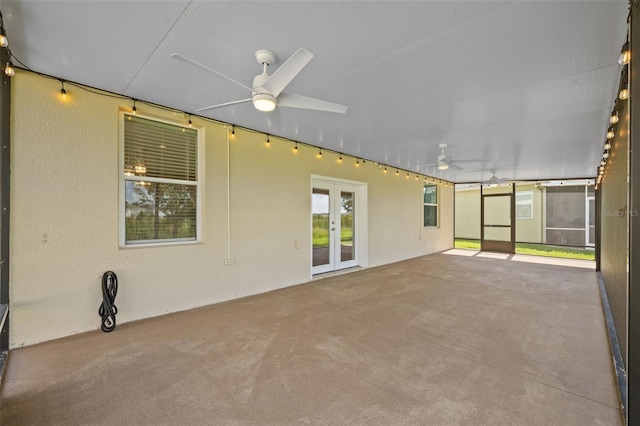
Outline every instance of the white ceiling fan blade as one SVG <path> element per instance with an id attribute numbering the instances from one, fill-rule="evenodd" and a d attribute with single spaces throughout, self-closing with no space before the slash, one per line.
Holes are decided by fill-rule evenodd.
<path id="1" fill-rule="evenodd" d="M 286 93 L 281 93 L 277 100 L 278 106 L 317 110 L 336 113 L 346 113 L 348 107 L 343 105 L 338 104 L 318 99 Z"/>
<path id="2" fill-rule="evenodd" d="M 251 101 L 253 99 L 250 98 L 234 101 L 218 104 L 194 110 L 197 112 L 201 112 L 207 110 L 223 107 L 237 104 Z"/>
<path id="3" fill-rule="evenodd" d="M 313 57 L 313 54 L 304 48 L 300 48 L 283 63 L 262 85 L 269 93 L 275 97 L 277 97 L 284 89 L 297 75 L 307 64 Z"/>
<path id="4" fill-rule="evenodd" d="M 194 66 L 203 70 L 214 74 L 220 77 L 224 78 L 249 91 L 253 91 L 253 89 L 227 76 L 204 65 L 198 62 L 191 59 L 185 57 L 177 53 L 174 53 L 169 56 L 175 59 L 187 64 Z"/>

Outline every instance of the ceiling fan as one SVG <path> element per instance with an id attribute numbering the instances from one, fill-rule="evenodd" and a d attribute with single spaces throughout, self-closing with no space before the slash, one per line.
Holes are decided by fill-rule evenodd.
<path id="1" fill-rule="evenodd" d="M 487 184 L 491 187 L 497 186 L 502 183 L 506 182 L 506 179 L 502 178 L 498 178 L 496 175 L 496 171 L 495 170 L 491 170 L 492 176 L 488 181 L 482 183 Z"/>
<path id="2" fill-rule="evenodd" d="M 263 73 L 254 76 L 252 88 L 200 63 L 176 53 L 169 55 L 175 59 L 226 79 L 250 92 L 252 97 L 244 99 L 218 104 L 195 110 L 198 112 L 247 102 L 251 102 L 257 110 L 268 112 L 273 111 L 277 106 L 307 109 L 344 114 L 347 110 L 347 106 L 309 97 L 283 92 L 287 85 L 291 82 L 313 57 L 313 54 L 304 48 L 300 48 L 285 61 L 273 74 L 269 75 L 267 71 L 269 66 L 276 62 L 276 56 L 273 52 L 266 50 L 258 50 L 254 55 L 263 68 Z"/>
<path id="3" fill-rule="evenodd" d="M 446 170 L 450 168 L 457 170 L 463 170 L 463 168 L 456 163 L 463 162 L 480 162 L 486 160 L 454 160 L 452 156 L 447 155 L 445 151 L 448 145 L 445 143 L 441 143 L 437 146 L 442 150 L 440 154 L 437 158 L 437 162 L 429 164 L 418 164 L 418 166 L 422 165 L 427 166 L 437 166 L 438 170 Z"/>

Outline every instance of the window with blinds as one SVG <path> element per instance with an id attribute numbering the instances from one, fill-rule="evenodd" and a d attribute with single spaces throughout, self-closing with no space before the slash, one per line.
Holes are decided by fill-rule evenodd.
<path id="1" fill-rule="evenodd" d="M 123 151 L 121 169 L 124 191 L 121 224 L 121 241 L 126 245 L 166 242 L 196 241 L 198 233 L 198 191 L 199 177 L 198 162 L 199 140 L 198 130 L 178 125 L 127 114 L 122 114 L 123 137 L 122 146 Z"/>

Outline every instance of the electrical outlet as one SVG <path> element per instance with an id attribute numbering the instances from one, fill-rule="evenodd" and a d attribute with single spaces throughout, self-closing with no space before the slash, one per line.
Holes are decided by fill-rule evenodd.
<path id="1" fill-rule="evenodd" d="M 235 261 L 234 259 L 225 259 L 224 261 L 224 265 L 228 266 L 233 265 L 234 265 Z"/>

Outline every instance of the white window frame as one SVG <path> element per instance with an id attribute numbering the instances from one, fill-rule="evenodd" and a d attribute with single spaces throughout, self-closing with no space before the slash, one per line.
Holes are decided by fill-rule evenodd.
<path id="1" fill-rule="evenodd" d="M 160 240 L 131 243 L 126 243 L 126 180 L 138 180 L 173 183 L 174 184 L 184 184 L 185 182 L 169 179 L 148 177 L 144 178 L 130 177 L 125 177 L 124 170 L 125 166 L 124 161 L 124 145 L 125 141 L 124 134 L 124 121 L 131 113 L 127 111 L 119 110 L 119 169 L 118 167 L 119 178 L 119 248 L 133 248 L 166 246 L 196 244 L 201 242 L 202 220 L 202 196 L 204 193 L 204 128 L 193 126 L 183 123 L 154 116 L 141 114 L 136 114 L 137 117 L 168 124 L 197 131 L 197 180 L 195 181 L 197 201 L 196 202 L 196 234 L 195 239 L 164 239 Z M 187 184 L 194 184 L 190 180 Z"/>
<path id="2" fill-rule="evenodd" d="M 424 229 L 435 229 L 439 228 L 440 218 L 439 204 L 440 194 L 440 188 L 438 184 L 432 183 L 424 183 L 421 189 L 421 195 L 423 207 L 422 212 L 422 224 Z M 424 206 L 436 206 L 436 225 L 425 225 Z M 432 186 L 436 188 L 436 203 L 424 203 L 424 188 L 428 186 Z"/>
<path id="3" fill-rule="evenodd" d="M 533 191 L 531 190 L 527 190 L 525 191 L 516 191 L 516 196 L 515 194 L 516 200 L 515 199 L 516 208 L 516 219 L 522 219 L 524 220 L 533 219 Z M 528 216 L 518 216 L 518 211 L 517 206 L 519 205 L 530 205 L 530 210 L 531 214 Z M 517 197 L 520 193 L 520 195 L 527 194 L 531 197 L 529 198 L 531 199 L 523 201 L 519 201 Z"/>

